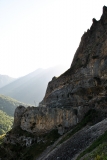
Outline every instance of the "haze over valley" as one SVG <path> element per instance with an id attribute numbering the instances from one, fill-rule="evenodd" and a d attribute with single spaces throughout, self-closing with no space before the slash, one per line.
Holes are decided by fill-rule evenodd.
<path id="1" fill-rule="evenodd" d="M 16 78 L 9 77 L 8 75 L 0 75 L 0 88 L 3 87 L 8 84 L 14 81 Z"/>
<path id="2" fill-rule="evenodd" d="M 58 77 L 61 74 L 66 70 L 66 67 L 60 65 L 58 66 L 53 67 L 46 69 L 38 69 L 33 72 L 32 72 L 25 76 L 21 77 L 17 79 L 5 86 L 1 88 L 0 89 L 0 94 L 2 94 L 13 98 L 24 103 L 34 105 L 32 106 L 37 106 L 39 103 L 43 98 L 45 94 L 47 86 L 49 81 L 51 81 L 54 76 Z"/>

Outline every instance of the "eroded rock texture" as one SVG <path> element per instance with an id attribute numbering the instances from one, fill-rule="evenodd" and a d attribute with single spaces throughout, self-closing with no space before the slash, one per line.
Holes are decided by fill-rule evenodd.
<path id="1" fill-rule="evenodd" d="M 14 126 L 20 126 L 22 129 L 32 133 L 38 133 L 36 134 L 46 133 L 51 130 L 54 129 L 58 129 L 59 134 L 63 134 L 66 130 L 76 124 L 78 120 L 77 116 L 75 114 L 74 110 L 70 109 L 51 108 L 39 107 L 30 107 L 26 108 L 18 106 L 15 112 L 14 121 Z M 24 113 L 20 116 L 18 122 L 17 120 L 17 116 L 19 112 L 22 113 L 22 112 Z"/>
<path id="2" fill-rule="evenodd" d="M 47 90 L 45 96 L 43 100 L 40 104 L 40 106 L 44 106 L 52 108 L 57 107 L 71 108 L 75 108 L 75 109 L 80 120 L 84 114 L 84 108 L 88 110 L 91 107 L 106 109 L 107 102 L 106 104 L 107 97 L 106 92 L 107 94 L 107 7 L 103 6 L 103 13 L 99 21 L 93 19 L 93 23 L 89 30 L 82 36 L 80 44 L 76 52 L 72 63 L 70 69 L 69 69 L 59 77 L 58 78 L 54 78 L 51 82 L 49 82 Z"/>
<path id="3" fill-rule="evenodd" d="M 42 132 L 46 132 L 56 127 L 61 134 L 63 133 L 66 127 L 69 127 L 74 125 L 80 121 L 88 110 L 91 108 L 99 109 L 103 110 L 107 110 L 107 7 L 103 6 L 103 13 L 99 21 L 93 19 L 93 23 L 89 30 L 82 36 L 80 44 L 75 54 L 74 59 L 69 69 L 59 77 L 53 77 L 52 81 L 49 82 L 45 96 L 39 107 L 35 108 L 31 107 L 26 109 L 22 107 L 15 110 L 15 117 L 14 126 L 21 125 L 21 129 L 31 132 L 35 132 L 39 133 Z"/>

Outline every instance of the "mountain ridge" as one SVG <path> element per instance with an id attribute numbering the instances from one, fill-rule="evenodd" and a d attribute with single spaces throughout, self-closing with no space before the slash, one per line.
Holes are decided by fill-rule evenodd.
<path id="1" fill-rule="evenodd" d="M 1 88 L 10 83 L 14 81 L 16 78 L 13 78 L 7 75 L 4 75 L 0 74 L 0 88 Z"/>
<path id="2" fill-rule="evenodd" d="M 65 69 L 65 67 L 61 66 L 55 66 L 57 67 L 53 67 L 46 69 L 38 69 L 33 72 L 29 73 L 29 74 L 22 77 L 18 79 L 12 83 L 5 86 L 0 89 L 0 93 L 4 95 L 9 96 L 13 98 L 23 102 L 24 103 L 28 103 L 37 106 L 44 96 L 48 81 L 50 81 L 54 75 L 59 76 Z M 35 91 L 34 89 L 35 87 Z"/>
<path id="3" fill-rule="evenodd" d="M 28 106 L 28 105 L 23 103 L 23 102 L 18 101 L 10 97 L 2 95 L 0 95 L 0 110 L 1 110 L 6 113 L 6 114 L 10 116 L 14 116 L 14 112 L 16 108 L 20 105 L 23 105 Z"/>

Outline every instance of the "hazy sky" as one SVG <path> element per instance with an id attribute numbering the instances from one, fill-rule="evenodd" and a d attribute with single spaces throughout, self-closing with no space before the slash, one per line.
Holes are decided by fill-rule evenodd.
<path id="1" fill-rule="evenodd" d="M 46 68 L 60 64 L 66 65 L 66 69 L 70 67 L 73 57 L 78 46 L 80 42 L 81 37 L 86 30 L 91 26 L 92 22 L 92 18 L 99 20 L 102 13 L 102 7 L 107 4 L 107 0 L 64 0 L 0 0 L 0 74 L 6 74 L 13 77 L 17 77 L 22 76 L 39 68 Z"/>

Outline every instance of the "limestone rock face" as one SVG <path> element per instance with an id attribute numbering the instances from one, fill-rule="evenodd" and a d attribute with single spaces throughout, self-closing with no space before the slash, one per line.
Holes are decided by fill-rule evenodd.
<path id="1" fill-rule="evenodd" d="M 72 63 L 70 68 L 58 78 L 54 79 L 53 78 L 51 82 L 49 82 L 45 96 L 43 100 L 40 104 L 40 106 L 46 106 L 52 108 L 56 107 L 71 108 L 75 108 L 78 112 L 77 114 L 80 118 L 81 119 L 84 112 L 83 108 L 87 109 L 87 111 L 90 107 L 94 107 L 98 109 L 107 109 L 106 104 L 107 106 L 107 7 L 103 6 L 103 13 L 99 21 L 93 19 L 93 23 L 89 30 L 82 36 L 80 44 L 76 52 Z"/>
<path id="2" fill-rule="evenodd" d="M 75 114 L 74 110 L 70 109 L 65 109 L 53 108 L 37 107 L 29 107 L 25 109 L 24 110 L 24 111 L 19 120 L 20 121 L 17 121 L 17 117 L 18 116 L 14 117 L 14 126 L 19 125 L 22 129 L 32 133 L 36 133 L 40 134 L 42 133 L 46 133 L 51 130 L 54 129 L 58 129 L 58 131 L 61 135 L 62 134 L 66 131 L 67 128 L 71 127 L 76 124 L 78 119 L 76 115 Z M 15 114 L 16 116 L 19 109 L 19 111 L 21 110 L 22 112 L 22 108 L 17 108 Z"/>

